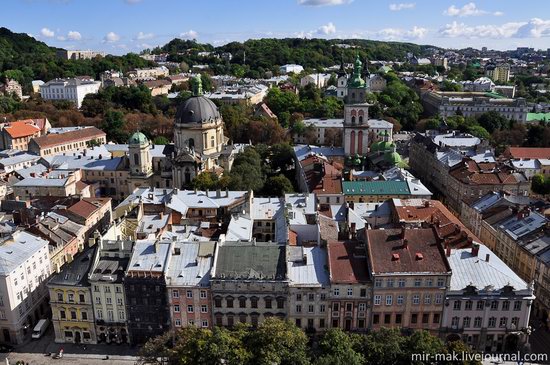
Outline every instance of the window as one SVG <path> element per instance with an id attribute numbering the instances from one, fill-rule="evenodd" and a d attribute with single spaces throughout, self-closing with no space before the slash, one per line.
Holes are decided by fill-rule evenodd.
<path id="1" fill-rule="evenodd" d="M 175 326 L 177 327 L 181 327 L 181 321 L 180 319 L 176 319 L 175 322 Z"/>
<path id="2" fill-rule="evenodd" d="M 434 313 L 433 316 L 433 321 L 431 321 L 435 324 L 439 324 L 440 320 L 440 314 L 438 313 Z"/>
<path id="3" fill-rule="evenodd" d="M 431 295 L 429 294 L 424 294 L 424 304 L 428 305 L 431 304 Z"/>
<path id="4" fill-rule="evenodd" d="M 193 305 L 188 305 L 187 307 L 187 311 L 188 313 L 192 313 L 194 312 L 194 308 Z"/>
<path id="5" fill-rule="evenodd" d="M 178 305 L 174 305 L 174 312 L 179 313 L 180 311 L 180 306 Z"/>
<path id="6" fill-rule="evenodd" d="M 186 293 L 186 297 L 189 298 L 193 298 L 193 294 L 191 290 L 187 290 Z"/>
<path id="7" fill-rule="evenodd" d="M 387 306 L 391 306 L 393 303 L 393 296 L 391 295 L 386 295 L 386 304 Z"/>
<path id="8" fill-rule="evenodd" d="M 201 322 L 203 328 L 208 327 L 208 321 L 206 320 L 202 320 L 202 324 Z"/>
<path id="9" fill-rule="evenodd" d="M 270 308 L 268 309 L 272 308 L 272 299 L 270 298 L 266 298 L 264 299 L 265 303 L 265 308 Z"/>
<path id="10" fill-rule="evenodd" d="M 465 303 L 465 310 L 472 310 L 473 304 L 474 303 L 470 300 L 467 300 Z"/>
<path id="11" fill-rule="evenodd" d="M 414 285 L 416 287 L 420 287 L 422 282 L 422 280 L 418 278 L 416 280 L 415 278 Z"/>
<path id="12" fill-rule="evenodd" d="M 73 335 L 72 331 L 65 331 L 64 333 L 66 338 L 68 338 L 72 339 Z"/>
<path id="13" fill-rule="evenodd" d="M 491 310 L 498 310 L 498 301 L 494 300 L 496 301 L 492 301 L 491 304 Z"/>
<path id="14" fill-rule="evenodd" d="M 339 296 L 339 288 L 334 288 L 333 291 L 333 295 L 335 296 Z"/>
<path id="15" fill-rule="evenodd" d="M 399 279 L 398 284 L 399 287 L 405 287 L 406 285 L 406 280 L 404 279 Z"/>
<path id="16" fill-rule="evenodd" d="M 459 300 L 455 300 L 453 305 L 453 309 L 456 310 L 461 310 L 461 301 Z"/>
<path id="17" fill-rule="evenodd" d="M 359 303 L 358 306 L 358 310 L 361 311 L 365 311 L 366 309 L 366 303 Z"/>
<path id="18" fill-rule="evenodd" d="M 302 309 L 302 306 L 298 304 L 297 306 L 296 304 L 296 311 L 297 313 L 301 313 Z"/>
<path id="19" fill-rule="evenodd" d="M 326 295 L 325 293 L 321 293 L 320 296 L 320 300 L 324 301 L 325 299 L 326 301 Z"/>
<path id="20" fill-rule="evenodd" d="M 502 302 L 502 310 L 504 311 L 508 311 L 510 308 L 510 301 L 506 301 L 508 300 Z"/>
<path id="21" fill-rule="evenodd" d="M 96 304 L 101 304 L 101 298 L 100 297 L 96 297 L 95 300 Z"/>
<path id="22" fill-rule="evenodd" d="M 285 302 L 284 298 L 280 297 L 276 299 L 277 304 L 277 308 L 279 309 L 283 309 L 284 307 L 284 300 Z"/>
<path id="23" fill-rule="evenodd" d="M 319 312 L 321 313 L 325 313 L 326 309 L 326 308 L 325 304 L 320 304 L 319 307 Z"/>
<path id="24" fill-rule="evenodd" d="M 420 295 L 418 294 L 414 294 L 412 298 L 412 304 L 416 305 L 420 304 Z"/>
<path id="25" fill-rule="evenodd" d="M 339 303 L 333 303 L 333 304 L 332 308 L 333 312 L 338 312 L 339 310 Z"/>
<path id="26" fill-rule="evenodd" d="M 217 308 L 221 308 L 222 306 L 222 301 L 220 297 L 216 297 L 214 300 L 215 307 Z"/>
<path id="27" fill-rule="evenodd" d="M 482 318 L 480 317 L 475 317 L 474 322 L 474 327 L 477 328 L 481 328 L 482 322 Z"/>
<path id="28" fill-rule="evenodd" d="M 516 329 L 518 328 L 519 322 L 519 317 L 513 317 L 511 321 L 512 326 Z"/>
<path id="29" fill-rule="evenodd" d="M 505 317 L 501 317 L 499 323 L 499 327 L 504 328 L 507 326 L 507 319 L 509 318 Z"/>
<path id="30" fill-rule="evenodd" d="M 83 294 L 79 294 L 79 302 L 81 303 L 85 303 L 85 295 Z"/>
<path id="31" fill-rule="evenodd" d="M 347 291 L 347 295 L 349 296 L 353 296 L 353 288 L 348 288 Z"/>
<path id="32" fill-rule="evenodd" d="M 477 301 L 476 305 L 476 309 L 479 310 L 483 310 L 484 306 L 484 301 L 480 300 L 478 301 Z"/>
<path id="33" fill-rule="evenodd" d="M 228 308 L 233 308 L 233 298 L 231 297 L 227 297 L 226 300 L 226 304 Z"/>
<path id="34" fill-rule="evenodd" d="M 515 301 L 514 304 L 514 311 L 520 311 L 522 306 L 522 302 L 520 301 Z"/>
<path id="35" fill-rule="evenodd" d="M 425 324 L 429 323 L 429 313 L 424 313 L 422 316 L 422 323 Z"/>
<path id="36" fill-rule="evenodd" d="M 207 292 L 205 290 L 201 290 L 200 293 L 200 298 L 203 299 L 207 298 Z"/>
<path id="37" fill-rule="evenodd" d="M 464 317 L 463 320 L 463 327 L 465 328 L 469 328 L 470 326 L 471 318 L 469 317 Z"/>
<path id="38" fill-rule="evenodd" d="M 321 318 L 320 320 L 319 318 L 319 327 L 321 328 L 325 328 L 325 319 Z"/>
<path id="39" fill-rule="evenodd" d="M 411 313 L 411 322 L 412 324 L 416 324 L 418 321 L 418 315 L 417 313 L 413 313 L 412 315 Z"/>
<path id="40" fill-rule="evenodd" d="M 246 308 L 246 299 L 244 296 L 243 298 L 239 298 L 239 307 L 242 308 Z"/>
<path id="41" fill-rule="evenodd" d="M 367 290 L 365 288 L 361 288 L 360 291 L 360 297 L 366 297 L 367 295 Z"/>
<path id="42" fill-rule="evenodd" d="M 426 286 L 431 287 L 433 286 L 433 281 L 430 277 L 430 279 L 427 279 L 426 282 Z"/>
<path id="43" fill-rule="evenodd" d="M 380 305 L 381 303 L 381 295 L 375 295 L 374 298 L 374 305 Z"/>
<path id="44" fill-rule="evenodd" d="M 314 313 L 314 305 L 310 304 L 309 306 L 308 304 L 308 313 Z"/>
<path id="45" fill-rule="evenodd" d="M 391 322 L 391 314 L 385 314 L 384 317 L 384 323 L 386 324 L 390 324 Z"/>
<path id="46" fill-rule="evenodd" d="M 123 299 L 121 298 L 117 298 L 117 305 L 123 305 Z"/>
<path id="47" fill-rule="evenodd" d="M 100 310 L 97 310 L 97 317 L 98 319 L 102 319 L 102 310 L 98 309 Z"/>
<path id="48" fill-rule="evenodd" d="M 63 293 L 57 293 L 57 301 L 62 302 L 63 302 Z"/>
<path id="49" fill-rule="evenodd" d="M 172 293 L 172 297 L 175 298 L 179 298 L 179 291 L 177 290 L 173 290 Z"/>
<path id="50" fill-rule="evenodd" d="M 373 324 L 379 324 L 379 314 L 374 314 L 373 317 Z"/>
<path id="51" fill-rule="evenodd" d="M 313 293 L 309 293 L 311 294 L 308 294 L 308 300 L 310 301 L 314 301 L 315 299 L 315 295 Z"/>
<path id="52" fill-rule="evenodd" d="M 60 313 L 60 319 L 66 319 L 66 314 L 64 310 L 60 310 L 59 315 Z"/>
<path id="53" fill-rule="evenodd" d="M 256 297 L 251 297 L 251 308 L 258 308 L 258 298 Z"/>
<path id="54" fill-rule="evenodd" d="M 72 293 L 68 293 L 68 301 L 69 303 L 73 303 L 74 301 L 74 294 Z"/>
<path id="55" fill-rule="evenodd" d="M 488 327 L 490 328 L 494 328 L 496 325 L 496 317 L 490 317 L 488 323 Z"/>
<path id="56" fill-rule="evenodd" d="M 402 305 L 404 302 L 404 296 L 402 295 L 398 295 L 397 298 L 397 305 Z"/>
<path id="57" fill-rule="evenodd" d="M 296 294 L 296 301 L 301 301 L 302 299 L 302 295 L 300 294 Z"/>
<path id="58" fill-rule="evenodd" d="M 110 297 L 106 297 L 106 303 L 108 304 L 112 304 L 112 298 Z"/>
<path id="59" fill-rule="evenodd" d="M 201 313 L 207 313 L 208 311 L 208 306 L 206 305 L 201 305 Z"/>
<path id="60" fill-rule="evenodd" d="M 459 317 L 455 316 L 456 317 L 452 317 L 451 324 L 452 328 L 458 328 L 459 321 Z"/>
<path id="61" fill-rule="evenodd" d="M 438 278 L 437 281 L 437 286 L 439 287 L 443 287 L 445 282 L 444 278 Z"/>
<path id="62" fill-rule="evenodd" d="M 393 278 L 389 278 L 388 280 L 387 278 L 386 285 L 388 287 L 393 287 L 394 285 L 394 280 Z"/>
<path id="63" fill-rule="evenodd" d="M 378 287 L 382 287 L 382 280 L 380 279 L 376 279 L 375 281 L 375 285 L 373 286 Z"/>
<path id="64" fill-rule="evenodd" d="M 346 303 L 346 310 L 347 312 L 351 312 L 353 309 L 353 304 L 351 303 Z"/>

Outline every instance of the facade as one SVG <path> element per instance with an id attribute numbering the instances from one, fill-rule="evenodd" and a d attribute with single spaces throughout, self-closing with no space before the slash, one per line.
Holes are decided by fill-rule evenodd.
<path id="1" fill-rule="evenodd" d="M 52 321 L 55 333 L 55 343 L 61 343 L 88 344 L 96 344 L 97 342 L 94 319 L 94 310 L 92 302 L 92 298 L 88 276 L 93 261 L 94 253 L 94 249 L 87 249 L 75 258 L 72 262 L 65 266 L 61 272 L 56 274 L 49 280 L 48 285 L 52 315 Z"/>
<path id="2" fill-rule="evenodd" d="M 285 246 L 272 243 L 247 242 L 243 243 L 231 242 L 226 242 L 218 245 L 214 259 L 211 283 L 213 302 L 213 313 L 214 325 L 219 326 L 232 327 L 238 322 L 251 324 L 255 328 L 267 318 L 273 316 L 283 319 L 288 317 L 288 281 L 286 271 Z"/>
<path id="3" fill-rule="evenodd" d="M 280 66 L 279 70 L 281 74 L 286 74 L 293 73 L 298 74 L 305 70 L 304 69 L 303 66 L 295 64 L 288 64 Z"/>
<path id="4" fill-rule="evenodd" d="M 65 100 L 73 102 L 77 108 L 80 108 L 86 95 L 98 93 L 101 83 L 92 79 L 72 78 L 74 79 L 55 79 L 47 82 L 40 86 L 40 95 L 45 100 Z"/>
<path id="5" fill-rule="evenodd" d="M 314 74 L 310 74 L 305 76 L 300 79 L 300 87 L 304 87 L 309 84 L 313 84 L 314 85 L 318 88 L 324 88 L 327 86 L 331 76 L 331 74 L 327 73 L 316 73 Z"/>
<path id="6" fill-rule="evenodd" d="M 328 266 L 330 274 L 330 292 L 328 299 L 329 326 L 333 328 L 339 328 L 349 331 L 366 331 L 369 327 L 372 307 L 371 294 L 372 283 L 367 264 L 367 254 L 364 245 L 359 241 L 328 242 Z"/>
<path id="7" fill-rule="evenodd" d="M 311 119 L 305 119 L 303 122 L 305 126 L 313 129 L 313 134 L 316 138 L 315 139 L 314 144 L 318 145 L 341 146 L 343 137 L 343 119 Z M 306 134 L 295 134 L 293 137 L 295 143 L 308 143 L 307 136 Z"/>
<path id="8" fill-rule="evenodd" d="M 132 253 L 133 241 L 127 240 L 107 240 L 101 239 L 98 243 L 91 270 L 88 275 L 91 291 L 95 321 L 95 328 L 98 343 L 129 343 L 129 339 L 127 325 L 127 317 L 123 280 Z"/>
<path id="9" fill-rule="evenodd" d="M 502 84 L 506 84 L 510 79 L 510 65 L 504 63 L 495 65 L 491 63 L 486 65 L 485 70 L 485 75 L 494 81 Z"/>
<path id="10" fill-rule="evenodd" d="M 487 352 L 514 352 L 522 348 L 527 339 L 531 306 L 534 299 L 533 287 L 525 282 L 509 267 L 484 245 L 475 245 L 471 248 L 454 250 L 449 253 L 448 260 L 453 274 L 446 294 L 444 312 L 441 328 L 441 337 L 449 341 L 461 339 L 475 350 Z"/>
<path id="11" fill-rule="evenodd" d="M 4 83 L 0 83 L 0 93 L 7 95 L 15 95 L 17 98 L 22 99 L 23 95 L 22 90 L 22 86 L 15 80 L 7 79 Z"/>
<path id="12" fill-rule="evenodd" d="M 342 181 L 342 192 L 347 203 L 381 203 L 389 199 L 397 199 L 420 198 L 430 199 L 432 194 L 428 189 L 414 189 L 411 181 L 403 180 L 398 180 L 394 181 L 390 180 L 358 181 Z"/>
<path id="13" fill-rule="evenodd" d="M 443 117 L 448 117 L 456 115 L 459 113 L 466 117 L 476 117 L 489 111 L 494 111 L 508 119 L 523 122 L 527 122 L 527 115 L 531 110 L 525 99 L 521 98 L 512 99 L 497 97 L 485 93 L 467 92 L 450 92 L 430 91 L 422 94 L 422 103 L 426 112 L 433 114 L 438 114 Z"/>
<path id="14" fill-rule="evenodd" d="M 161 67 L 150 68 L 136 69 L 128 71 L 128 75 L 132 78 L 139 80 L 151 80 L 156 79 L 160 77 L 165 77 L 169 76 L 169 72 L 168 68 L 164 66 L 159 66 Z"/>
<path id="15" fill-rule="evenodd" d="M 60 197 L 69 196 L 73 196 L 77 194 L 76 184 L 77 180 L 77 173 L 69 171 L 65 174 L 61 174 L 57 176 L 43 177 L 32 177 L 26 178 L 12 185 L 14 196 L 27 200 L 32 197 L 38 197 L 55 196 Z"/>
<path id="16" fill-rule="evenodd" d="M 170 253 L 172 246 L 172 241 L 163 241 L 158 240 L 140 240 L 136 241 L 124 280 L 124 286 L 126 310 L 130 340 L 132 344 L 144 343 L 150 338 L 163 334 L 170 329 L 170 316 L 166 291 L 165 272 L 169 265 Z"/>
<path id="17" fill-rule="evenodd" d="M 97 57 L 106 57 L 106 52 L 87 50 L 73 50 L 57 49 L 56 53 L 58 57 L 67 60 L 90 59 Z"/>
<path id="18" fill-rule="evenodd" d="M 216 246 L 215 242 L 183 242 L 177 241 L 170 252 L 171 257 L 170 264 L 166 273 L 166 283 L 171 319 L 171 326 L 173 330 L 183 327 L 194 326 L 202 328 L 212 328 L 212 298 L 210 286 L 210 273 L 212 268 L 214 253 Z"/>
<path id="19" fill-rule="evenodd" d="M 51 126 L 47 118 L 43 118 L 41 119 L 32 119 L 20 120 L 8 123 L 4 123 L 0 125 L 0 149 L 4 150 L 7 149 L 14 149 L 22 151 L 28 150 L 28 145 L 31 139 L 46 134 Z"/>
<path id="20" fill-rule="evenodd" d="M 307 332 L 316 331 L 323 331 L 327 329 L 329 325 L 328 318 L 329 309 L 330 283 L 328 267 L 327 249 L 317 246 L 310 247 L 298 246 L 287 247 L 287 270 L 289 282 L 289 309 L 288 314 L 289 320 L 295 323 L 297 327 L 304 328 Z"/>
<path id="21" fill-rule="evenodd" d="M 46 285 L 46 281 L 50 274 L 50 264 L 48 254 L 48 242 L 38 237 L 23 231 L 18 231 L 9 236 L 3 237 L 0 245 L 0 342 L 10 344 L 21 344 L 29 340 L 33 328 L 39 320 L 48 316 L 49 311 L 47 302 L 48 292 Z"/>
<path id="22" fill-rule="evenodd" d="M 96 143 L 101 145 L 106 143 L 106 133 L 95 127 L 88 127 L 85 128 L 58 134 L 49 134 L 34 138 L 29 142 L 28 147 L 29 151 L 43 157 L 53 156 L 76 151 L 82 151 L 88 148 L 91 143 Z"/>
<path id="23" fill-rule="evenodd" d="M 260 84 L 252 84 L 250 85 L 221 86 L 214 92 L 207 95 L 208 98 L 219 102 L 219 103 L 232 105 L 239 104 L 251 106 L 255 106 L 261 103 L 267 94 L 268 90 L 269 90 L 267 86 Z"/>
<path id="24" fill-rule="evenodd" d="M 407 329 L 421 329 L 428 330 L 433 334 L 437 334 L 441 325 L 442 316 L 444 308 L 444 295 L 451 278 L 451 270 L 443 252 L 442 243 L 433 228 L 424 228 L 408 229 L 402 229 L 370 230 L 366 232 L 369 258 L 369 267 L 373 282 L 372 328 L 377 329 L 381 327 L 399 327 Z"/>

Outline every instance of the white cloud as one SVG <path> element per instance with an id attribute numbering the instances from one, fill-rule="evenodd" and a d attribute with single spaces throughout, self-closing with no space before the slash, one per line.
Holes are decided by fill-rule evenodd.
<path id="1" fill-rule="evenodd" d="M 61 36 L 57 36 L 56 39 L 60 41 L 65 41 L 67 38 L 65 36 L 59 35 Z"/>
<path id="2" fill-rule="evenodd" d="M 151 39 L 155 36 L 154 35 L 153 33 L 149 33 L 139 32 L 136 37 L 137 40 L 144 40 Z"/>
<path id="3" fill-rule="evenodd" d="M 499 25 L 485 25 L 469 26 L 465 24 L 454 21 L 450 24 L 447 24 L 439 30 L 439 34 L 444 37 L 457 38 L 457 37 L 468 38 L 490 38 L 497 39 L 520 38 L 535 38 L 550 37 L 550 20 L 545 20 L 538 18 L 534 18 L 526 22 L 510 22 Z"/>
<path id="4" fill-rule="evenodd" d="M 111 43 L 112 43 L 116 42 L 120 40 L 120 35 L 117 34 L 113 32 L 108 32 L 104 38 L 104 42 Z"/>
<path id="5" fill-rule="evenodd" d="M 43 37 L 49 38 L 53 38 L 55 36 L 55 32 L 51 30 L 49 28 L 43 27 L 40 32 Z"/>
<path id="6" fill-rule="evenodd" d="M 336 29 L 335 25 L 331 22 L 327 23 L 329 24 L 323 25 L 317 29 L 316 33 L 322 35 L 328 35 L 336 33 Z"/>
<path id="7" fill-rule="evenodd" d="M 409 30 L 398 28 L 387 28 L 377 31 L 375 35 L 385 40 L 397 41 L 398 40 L 405 40 L 409 41 L 414 40 L 418 40 L 424 38 L 428 32 L 428 29 L 421 27 L 415 26 Z"/>
<path id="8" fill-rule="evenodd" d="M 299 5 L 312 6 L 331 6 L 348 4 L 352 2 L 354 0 L 297 0 L 297 1 Z"/>
<path id="9" fill-rule="evenodd" d="M 80 32 L 76 31 L 69 31 L 67 35 L 67 38 L 71 40 L 78 41 L 82 39 L 82 36 Z"/>
<path id="10" fill-rule="evenodd" d="M 484 10 L 479 9 L 474 2 L 471 2 L 466 4 L 460 8 L 452 4 L 448 9 L 443 12 L 444 15 L 456 17 L 460 17 L 477 16 L 491 14 L 497 16 L 502 16 L 504 12 L 498 11 L 492 13 Z"/>
<path id="11" fill-rule="evenodd" d="M 197 39 L 198 37 L 198 32 L 197 32 L 193 30 L 191 30 L 181 33 L 180 34 L 180 38 L 185 39 Z"/>
<path id="12" fill-rule="evenodd" d="M 399 11 L 409 9 L 414 9 L 416 5 L 415 3 L 397 3 L 399 4 L 394 3 L 389 5 L 389 9 L 392 11 Z"/>
<path id="13" fill-rule="evenodd" d="M 515 37 L 520 38 L 537 38 L 546 37 L 550 36 L 550 20 L 545 20 L 538 18 L 533 18 L 528 22 L 520 26 L 517 31 Z"/>

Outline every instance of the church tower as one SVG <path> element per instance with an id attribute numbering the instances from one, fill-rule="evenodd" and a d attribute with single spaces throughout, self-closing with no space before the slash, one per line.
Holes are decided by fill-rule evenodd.
<path id="1" fill-rule="evenodd" d="M 366 103 L 367 90 L 365 81 L 362 76 L 362 63 L 357 55 L 354 65 L 353 73 L 348 83 L 347 94 L 344 107 L 344 149 L 346 156 L 364 155 L 368 154 L 369 128 L 368 122 L 369 118 L 368 111 L 370 104 Z"/>
<path id="2" fill-rule="evenodd" d="M 142 132 L 135 132 L 128 141 L 129 147 L 129 158 L 130 172 L 131 176 L 147 178 L 153 173 L 152 165 L 152 158 L 150 152 L 151 147 L 148 139 Z"/>

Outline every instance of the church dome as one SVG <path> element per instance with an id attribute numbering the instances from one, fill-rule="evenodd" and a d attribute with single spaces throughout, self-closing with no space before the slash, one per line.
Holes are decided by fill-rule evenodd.
<path id="1" fill-rule="evenodd" d="M 175 119 L 176 124 L 199 123 L 207 123 L 212 122 L 220 118 L 220 114 L 218 108 L 211 100 L 204 96 L 200 95 L 191 97 L 186 100 L 180 105 L 178 106 Z"/>
<path id="2" fill-rule="evenodd" d="M 148 140 L 146 136 L 142 133 L 138 131 L 137 131 L 129 138 L 128 143 L 130 145 L 146 145 L 148 142 Z"/>
<path id="3" fill-rule="evenodd" d="M 396 152 L 386 152 L 384 156 L 384 160 L 389 163 L 393 165 L 397 165 L 397 164 L 401 163 L 401 156 Z"/>

